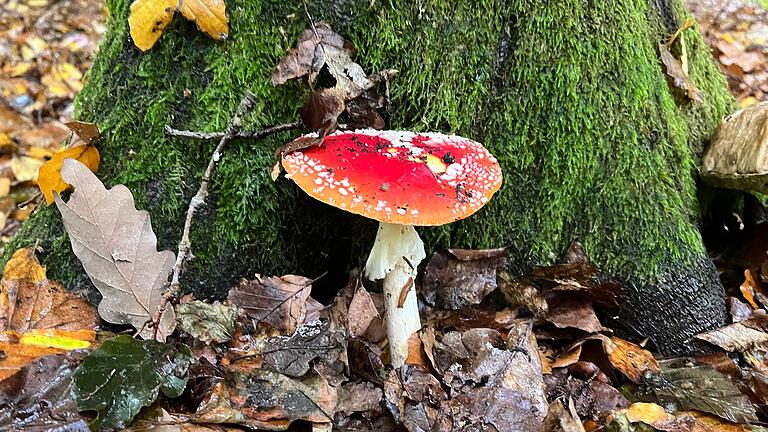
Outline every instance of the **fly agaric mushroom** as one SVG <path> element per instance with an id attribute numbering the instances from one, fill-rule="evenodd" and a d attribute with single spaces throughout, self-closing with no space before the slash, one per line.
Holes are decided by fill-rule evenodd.
<path id="1" fill-rule="evenodd" d="M 336 133 L 326 136 L 321 145 L 303 146 L 318 138 L 315 133 L 299 137 L 290 146 L 303 149 L 285 155 L 282 162 L 288 177 L 311 196 L 325 203 L 380 222 L 376 239 L 366 264 L 365 275 L 372 280 L 384 279 L 385 320 L 393 367 L 403 366 L 408 353 L 408 338 L 421 328 L 414 284 L 416 268 L 425 257 L 424 245 L 413 226 L 437 226 L 463 219 L 481 208 L 499 188 L 502 182 L 502 173 L 497 161 L 480 143 L 457 136 L 434 133 L 420 133 L 397 131 L 357 130 Z"/>

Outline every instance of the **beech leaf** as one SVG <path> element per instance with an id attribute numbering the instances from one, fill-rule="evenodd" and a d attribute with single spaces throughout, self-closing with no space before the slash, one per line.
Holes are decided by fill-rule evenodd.
<path id="1" fill-rule="evenodd" d="M 66 159 L 61 171 L 64 180 L 76 188 L 67 204 L 57 195 L 55 200 L 60 212 L 74 252 L 92 281 L 103 297 L 98 307 L 99 315 L 108 322 L 131 325 L 138 329 L 142 328 L 141 337 L 151 337 L 154 330 L 145 326 L 161 306 L 164 288 L 175 261 L 175 256 L 172 251 L 156 251 L 156 237 L 152 229 L 149 213 L 136 210 L 131 192 L 122 184 L 107 190 L 98 178 L 83 164 L 73 159 Z M 173 308 L 167 308 L 159 323 L 158 338 L 162 340 L 174 330 L 176 324 Z"/>
<path id="2" fill-rule="evenodd" d="M 180 396 L 186 387 L 188 367 L 194 362 L 189 348 L 184 345 L 174 346 L 152 341 L 141 341 L 126 335 L 121 335 L 104 342 L 99 348 L 88 354 L 73 375 L 74 385 L 71 392 L 80 411 L 96 411 L 99 415 L 90 425 L 93 430 L 124 428 L 133 418 L 143 406 L 150 406 L 158 397 L 161 390 L 167 397 L 174 398 Z"/>
<path id="3" fill-rule="evenodd" d="M 177 4 L 177 0 L 135 0 L 130 7 L 129 25 L 130 33 L 136 47 L 143 51 L 147 51 L 155 44 L 162 34 L 163 30 L 172 20 Z"/>
<path id="4" fill-rule="evenodd" d="M 226 15 L 226 6 L 224 0 L 182 0 L 180 11 L 185 18 L 195 23 L 199 29 L 207 34 L 212 38 L 216 40 L 221 40 L 228 37 L 228 19 Z"/>

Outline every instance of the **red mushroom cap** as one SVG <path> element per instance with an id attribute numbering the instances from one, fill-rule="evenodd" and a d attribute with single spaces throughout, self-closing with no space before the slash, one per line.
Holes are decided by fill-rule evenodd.
<path id="1" fill-rule="evenodd" d="M 445 224 L 467 217 L 482 207 L 501 186 L 502 174 L 497 161 L 480 143 L 454 135 L 400 131 L 359 130 L 333 133 L 325 138 L 322 145 L 316 145 L 286 155 L 282 161 L 288 177 L 292 179 L 309 195 L 330 205 L 382 222 L 405 225 L 432 226 Z M 298 138 L 295 142 L 317 139 L 317 134 L 309 134 Z"/>

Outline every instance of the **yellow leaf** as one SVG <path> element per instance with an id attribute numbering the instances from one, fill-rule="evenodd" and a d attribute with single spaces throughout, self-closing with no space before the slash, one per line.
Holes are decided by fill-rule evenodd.
<path id="1" fill-rule="evenodd" d="M 92 146 L 82 145 L 63 150 L 57 153 L 40 167 L 38 179 L 38 184 L 48 204 L 51 204 L 54 200 L 54 192 L 61 193 L 71 187 L 62 178 L 60 173 L 64 160 L 68 158 L 77 160 L 83 163 L 93 172 L 98 171 L 100 160 L 100 155 L 96 147 Z"/>
<path id="2" fill-rule="evenodd" d="M 36 181 L 39 169 L 44 161 L 29 157 L 23 156 L 21 157 L 13 157 L 11 161 L 11 169 L 15 177 L 18 182 L 32 181 Z"/>
<path id="3" fill-rule="evenodd" d="M 95 331 L 86 329 L 82 330 L 72 331 L 49 329 L 33 329 L 22 334 L 18 341 L 22 344 L 69 350 L 89 348 L 95 339 Z"/>
<path id="4" fill-rule="evenodd" d="M 16 251 L 6 264 L 0 284 L 0 349 L 4 354 L 0 359 L 0 381 L 14 374 L 21 368 L 38 357 L 76 349 L 88 348 L 95 340 L 94 328 L 98 320 L 95 308 L 84 298 L 67 290 L 59 284 L 46 278 L 45 268 L 38 262 L 31 248 L 25 248 Z"/>
<path id="5" fill-rule="evenodd" d="M 177 0 L 135 0 L 130 7 L 129 25 L 130 29 L 130 33 L 136 47 L 143 51 L 147 51 L 154 45 L 161 35 L 164 29 L 170 22 L 173 17 L 177 3 Z"/>
<path id="6" fill-rule="evenodd" d="M 47 88 L 47 93 L 52 97 L 66 98 L 71 97 L 82 89 L 82 74 L 75 66 L 70 63 L 64 63 L 57 65 L 53 65 L 50 70 L 46 74 L 42 76 L 41 81 Z"/>
<path id="7" fill-rule="evenodd" d="M 226 6 L 223 0 L 182 0 L 180 11 L 185 18 L 196 23 L 197 27 L 214 39 L 218 40 L 225 39 L 228 35 L 228 19 L 226 15 Z"/>

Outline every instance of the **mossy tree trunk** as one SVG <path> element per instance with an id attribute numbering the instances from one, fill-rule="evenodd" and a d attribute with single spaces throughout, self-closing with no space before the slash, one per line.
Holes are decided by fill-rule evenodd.
<path id="1" fill-rule="evenodd" d="M 649 335 L 661 352 L 685 351 L 691 335 L 726 322 L 723 290 L 703 248 L 697 225 L 699 217 L 695 176 L 696 160 L 720 118 L 733 107 L 726 87 L 699 33 L 691 29 L 685 36 L 691 79 L 702 89 L 703 103 L 688 102 L 683 92 L 669 86 L 656 49 L 687 17 L 679 0 L 540 1 L 536 0 L 428 0 L 409 2 L 354 0 L 316 0 L 308 3 L 313 18 L 326 21 L 357 46 L 359 63 L 370 73 L 387 67 L 400 70 L 392 84 L 392 109 L 388 116 L 389 128 L 453 132 L 482 141 L 501 160 L 506 184 L 488 206 L 470 219 L 441 228 L 422 230 L 428 246 L 487 247 L 511 244 L 513 272 L 555 262 L 575 236 L 582 240 L 591 259 L 608 275 L 626 281 L 625 320 L 635 339 Z M 108 0 L 110 19 L 107 34 L 77 105 L 78 119 L 97 122 L 105 136 L 101 177 L 108 185 L 124 183 L 135 193 L 138 206 L 149 210 L 162 248 L 176 249 L 185 212 L 215 143 L 165 137 L 163 125 L 199 131 L 223 131 L 246 89 L 256 94 L 258 101 L 245 130 L 295 120 L 308 91 L 297 82 L 276 88 L 270 84 L 270 71 L 307 25 L 302 3 L 271 0 L 227 0 L 232 37 L 224 42 L 214 42 L 177 17 L 153 49 L 143 54 L 132 45 L 127 26 L 130 0 Z M 240 277 L 291 272 L 314 276 L 329 268 L 338 274 L 362 260 L 373 239 L 376 225 L 312 201 L 287 180 L 270 181 L 273 149 L 293 137 L 286 133 L 261 142 L 235 141 L 229 147 L 214 178 L 213 195 L 195 223 L 192 241 L 196 258 L 185 277 L 186 286 L 200 297 L 221 295 Z M 91 286 L 71 252 L 55 208 L 44 209 L 25 225 L 12 247 L 39 242 L 51 274 L 75 287 Z"/>

